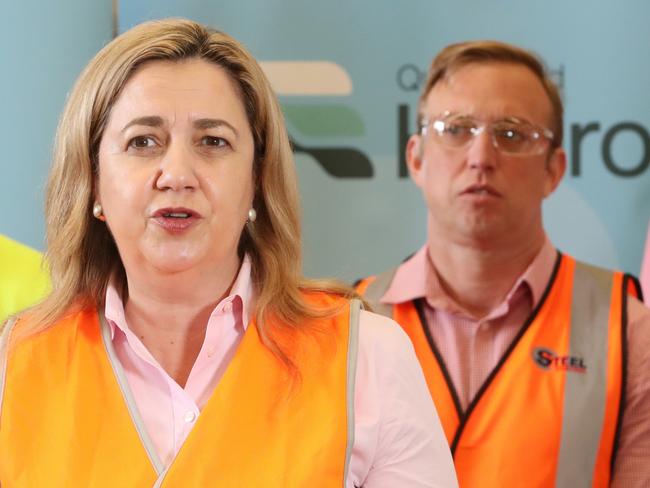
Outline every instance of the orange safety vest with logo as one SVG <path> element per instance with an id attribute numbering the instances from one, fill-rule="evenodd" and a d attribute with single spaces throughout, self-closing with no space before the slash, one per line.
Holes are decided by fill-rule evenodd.
<path id="1" fill-rule="evenodd" d="M 189 487 L 212 486 L 235 487 L 344 487 L 353 440 L 353 402 L 358 332 L 359 300 L 354 300 L 333 318 L 312 320 L 304 325 L 328 334 L 286 333 L 279 337 L 292 343 L 301 379 L 292 384 L 285 367 L 262 343 L 254 322 L 249 325 L 236 354 L 171 465 L 166 469 L 159 460 L 137 410 L 122 368 L 113 351 L 110 328 L 96 310 L 85 310 L 60 320 L 44 331 L 12 344 L 9 331 L 3 334 L 4 383 L 0 421 L 0 484 L 4 487 Z M 342 305 L 340 301 L 323 294 L 308 294 L 307 299 L 316 306 Z"/>
<path id="2" fill-rule="evenodd" d="M 426 324 L 422 299 L 391 305 L 379 303 L 389 286 L 397 268 L 360 282 L 357 288 L 378 312 L 390 316 L 399 323 L 411 338 L 453 454 L 460 487 L 607 487 L 610 480 L 623 409 L 626 353 L 627 295 L 640 295 L 639 283 L 631 276 L 590 266 L 558 253 L 555 269 L 540 302 L 468 407 L 463 411 L 448 372 Z"/>

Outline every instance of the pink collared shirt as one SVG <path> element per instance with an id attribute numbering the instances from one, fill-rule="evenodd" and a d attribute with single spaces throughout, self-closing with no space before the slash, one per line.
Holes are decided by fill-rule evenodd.
<path id="1" fill-rule="evenodd" d="M 546 240 L 542 248 L 531 264 L 517 280 L 502 302 L 484 317 L 477 320 L 461 308 L 444 290 L 425 246 L 399 267 L 389 288 L 380 301 L 389 305 L 425 297 L 425 313 L 427 325 L 451 376 L 451 380 L 457 392 L 462 408 L 467 407 L 515 337 L 534 308 L 538 304 L 551 277 L 557 253 L 550 241 Z M 633 297 L 628 302 L 628 380 L 626 386 L 626 401 L 618 454 L 611 486 L 630 488 L 650 486 L 650 310 Z"/>
<path id="2" fill-rule="evenodd" d="M 437 415 L 409 339 L 393 321 L 365 311 L 360 316 L 358 358 L 355 388 L 355 419 L 354 440 L 347 487 L 387 488 L 402 487 L 456 487 L 457 483 L 449 450 Z M 113 286 L 109 286 L 106 297 L 105 315 L 112 332 L 113 344 L 148 434 L 163 464 L 169 465 L 185 440 L 234 355 L 247 327 L 254 301 L 250 272 L 250 261 L 245 258 L 230 294 L 217 305 L 209 319 L 204 342 L 184 389 L 180 387 L 159 365 L 125 321 L 123 304 L 120 295 Z"/>

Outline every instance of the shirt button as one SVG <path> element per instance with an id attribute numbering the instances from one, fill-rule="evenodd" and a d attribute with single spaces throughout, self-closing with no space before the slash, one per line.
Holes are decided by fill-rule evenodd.
<path id="1" fill-rule="evenodd" d="M 230 313 L 232 310 L 232 306 L 231 302 L 229 302 L 224 305 L 223 309 L 225 313 Z"/>
<path id="2" fill-rule="evenodd" d="M 196 419 L 196 415 L 194 411 L 187 411 L 184 416 L 184 419 L 186 423 L 191 423 Z"/>

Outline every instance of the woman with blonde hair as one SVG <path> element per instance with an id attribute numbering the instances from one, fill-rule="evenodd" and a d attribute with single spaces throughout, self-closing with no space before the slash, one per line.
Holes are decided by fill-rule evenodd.
<path id="1" fill-rule="evenodd" d="M 75 84 L 60 121 L 46 199 L 48 259 L 54 289 L 44 301 L 6 326 L 2 337 L 3 377 L 0 419 L 0 485 L 5 486 L 62 486 L 421 487 L 456 486 L 455 476 L 444 436 L 408 339 L 392 321 L 364 311 L 344 286 L 302 279 L 297 187 L 291 150 L 278 103 L 258 64 L 238 42 L 226 35 L 185 19 L 144 23 L 117 38 L 96 55 Z"/>

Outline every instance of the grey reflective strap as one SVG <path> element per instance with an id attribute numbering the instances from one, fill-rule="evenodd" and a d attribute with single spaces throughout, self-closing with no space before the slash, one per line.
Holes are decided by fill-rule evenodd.
<path id="1" fill-rule="evenodd" d="M 350 303 L 349 328 L 347 366 L 346 401 L 347 429 L 347 436 L 345 458 L 343 484 L 343 488 L 346 488 L 346 481 L 349 475 L 350 462 L 355 438 L 354 405 L 355 386 L 358 354 L 359 330 L 359 322 L 362 305 L 360 300 L 354 298 Z"/>
<path id="2" fill-rule="evenodd" d="M 569 355 L 583 358 L 586 369 L 585 373 L 567 371 L 565 384 L 562 427 L 556 482 L 557 487 L 562 488 L 591 487 L 604 419 L 607 387 L 609 319 L 613 277 L 611 272 L 576 262 L 572 296 L 569 347 Z"/>
<path id="3" fill-rule="evenodd" d="M 13 318 L 6 322 L 3 327 L 0 337 L 0 420 L 1 417 L 4 395 L 6 376 L 6 372 L 8 357 L 8 349 L 9 339 L 15 325 L 17 319 Z"/>
<path id="4" fill-rule="evenodd" d="M 374 312 L 385 316 L 392 319 L 392 305 L 379 302 L 388 289 L 398 268 L 397 266 L 378 275 L 375 280 L 369 284 L 363 296 L 370 304 Z"/>
<path id="5" fill-rule="evenodd" d="M 130 388 L 125 374 L 121 364 L 115 352 L 113 345 L 110 328 L 105 319 L 103 312 L 99 312 L 99 318 L 102 338 L 108 357 L 109 362 L 113 370 L 134 425 L 145 449 L 155 470 L 157 475 L 160 475 L 165 469 L 157 454 L 153 443 L 148 434 L 145 426 Z"/>
<path id="6" fill-rule="evenodd" d="M 167 468 L 164 472 L 160 474 L 158 478 L 152 488 L 160 488 L 165 479 L 167 472 L 169 468 Z"/>

